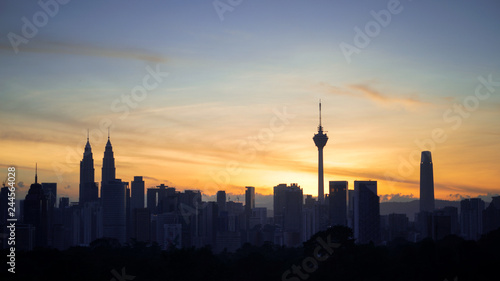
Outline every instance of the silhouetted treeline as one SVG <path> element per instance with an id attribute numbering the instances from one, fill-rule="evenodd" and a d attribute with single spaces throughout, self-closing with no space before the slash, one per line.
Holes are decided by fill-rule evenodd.
<path id="1" fill-rule="evenodd" d="M 392 242 L 387 246 L 358 245 L 353 242 L 351 229 L 337 226 L 316 234 L 299 248 L 287 248 L 266 243 L 258 247 L 247 244 L 234 253 L 223 252 L 215 255 L 210 248 L 170 249 L 162 252 L 158 245 L 147 246 L 143 243 L 134 242 L 122 247 L 114 239 L 100 239 L 93 242 L 90 247 L 74 247 L 64 251 L 49 249 L 38 249 L 32 252 L 16 252 L 16 274 L 8 273 L 5 261 L 1 267 L 0 280 L 114 280 L 170 280 L 236 280 L 240 281 L 273 280 L 381 280 L 388 281 L 437 280 L 492 280 L 491 276 L 497 278 L 500 264 L 500 229 L 483 236 L 479 241 L 468 241 L 456 236 L 450 236 L 438 241 L 426 240 L 416 243 L 401 240 Z M 6 250 L 1 250 L 3 258 L 8 254 Z"/>

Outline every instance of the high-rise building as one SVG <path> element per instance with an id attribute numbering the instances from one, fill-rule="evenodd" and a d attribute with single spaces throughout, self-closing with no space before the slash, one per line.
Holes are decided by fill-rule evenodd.
<path id="1" fill-rule="evenodd" d="M 303 204 L 303 191 L 296 183 L 292 183 L 289 187 L 285 184 L 280 184 L 274 187 L 274 212 L 275 224 L 279 225 L 282 228 L 284 237 L 283 238 L 284 244 L 288 246 L 296 246 L 301 243 L 302 223 L 303 214 L 302 210 Z"/>
<path id="2" fill-rule="evenodd" d="M 474 198 L 470 199 L 465 199 L 460 202 L 460 218 L 461 234 L 465 239 L 476 240 L 480 238 L 483 233 L 483 211 L 485 207 L 485 204 L 483 200 L 479 198 Z"/>
<path id="3" fill-rule="evenodd" d="M 104 184 L 101 189 L 101 193 L 103 230 L 103 237 L 113 238 L 117 239 L 121 244 L 125 243 L 127 234 L 126 230 L 126 196 L 127 182 L 122 182 L 119 178 Z"/>
<path id="4" fill-rule="evenodd" d="M 80 163 L 80 173 L 79 196 L 79 204 L 83 205 L 87 202 L 95 201 L 98 200 L 98 187 L 94 177 L 95 176 L 94 163 L 93 156 L 90 143 L 89 144 L 89 139 L 87 136 L 87 142 L 84 150 L 83 157 Z"/>
<path id="5" fill-rule="evenodd" d="M 102 173 L 101 192 L 102 214 L 103 229 L 102 232 L 104 237 L 115 238 L 121 243 L 126 243 L 127 233 L 126 220 L 127 214 L 126 210 L 127 206 L 127 189 L 128 183 L 115 178 L 115 162 L 111 142 L 108 134 L 108 141 L 106 145 L 103 160 Z"/>
<path id="6" fill-rule="evenodd" d="M 354 227 L 354 197 L 355 193 L 353 189 L 349 189 L 348 191 L 347 189 L 347 195 L 348 199 L 347 204 L 347 226 L 351 228 L 352 230 Z"/>
<path id="7" fill-rule="evenodd" d="M 43 189 L 47 198 L 48 202 L 49 209 L 52 208 L 52 209 L 56 207 L 57 199 L 57 183 L 41 183 Z"/>
<path id="8" fill-rule="evenodd" d="M 330 226 L 339 225 L 347 226 L 347 201 L 348 181 L 329 181 L 329 204 Z"/>
<path id="9" fill-rule="evenodd" d="M 158 189 L 156 188 L 147 188 L 147 208 L 150 212 L 152 214 L 157 214 L 158 196 Z"/>
<path id="10" fill-rule="evenodd" d="M 354 200 L 353 204 L 354 220 L 354 237 L 357 243 L 365 244 L 371 242 L 376 244 L 380 242 L 380 217 L 379 196 L 377 196 L 377 181 L 354 181 Z"/>
<path id="11" fill-rule="evenodd" d="M 286 202 L 286 197 L 287 185 L 285 184 L 279 184 L 273 188 L 273 207 L 274 223 L 279 226 L 283 229 L 284 223 L 284 217 Z"/>
<path id="12" fill-rule="evenodd" d="M 69 197 L 62 197 L 60 198 L 59 199 L 59 208 L 62 209 L 63 209 L 69 206 Z"/>
<path id="13" fill-rule="evenodd" d="M 326 144 L 328 140 L 328 136 L 323 133 L 323 128 L 321 122 L 321 100 L 319 106 L 319 120 L 318 133 L 314 135 L 313 140 L 318 149 L 318 200 L 322 205 L 324 202 L 324 184 L 323 163 L 323 149 Z"/>
<path id="14" fill-rule="evenodd" d="M 221 190 L 222 191 L 218 191 L 217 194 L 216 198 L 219 210 L 219 212 L 226 211 L 226 192 Z"/>
<path id="15" fill-rule="evenodd" d="M 449 206 L 442 208 L 440 211 L 450 217 L 451 229 L 451 234 L 454 235 L 458 235 L 460 234 L 459 219 L 458 212 L 458 208 L 456 207 Z"/>
<path id="16" fill-rule="evenodd" d="M 150 242 L 150 230 L 151 226 L 150 217 L 150 212 L 147 208 L 137 209 L 137 208 L 132 211 L 132 233 L 131 238 L 137 239 L 135 241 Z"/>
<path id="17" fill-rule="evenodd" d="M 247 186 L 246 188 L 245 195 L 245 211 L 250 214 L 251 214 L 253 208 L 255 208 L 255 188 L 251 186 Z"/>
<path id="18" fill-rule="evenodd" d="M 247 186 L 246 188 L 245 195 L 245 208 L 244 223 L 244 227 L 245 229 L 249 229 L 250 225 L 250 218 L 252 214 L 252 210 L 255 206 L 255 188 L 251 186 Z"/>
<path id="19" fill-rule="evenodd" d="M 43 190 L 47 199 L 48 213 L 48 246 L 52 247 L 53 246 L 52 242 L 53 234 L 52 230 L 54 222 L 55 209 L 57 201 L 57 183 L 41 183 L 42 187 Z"/>
<path id="20" fill-rule="evenodd" d="M 44 191 L 41 184 L 38 183 L 37 173 L 35 173 L 35 182 L 31 185 L 27 195 L 26 196 L 24 202 L 24 223 L 29 224 L 35 228 L 35 247 L 46 247 L 48 240 L 48 201 Z"/>
<path id="21" fill-rule="evenodd" d="M 500 228 L 500 196 L 494 196 L 493 195 L 492 200 L 488 206 L 483 212 L 483 233 L 485 234 L 489 232 L 497 229 Z"/>
<path id="22" fill-rule="evenodd" d="M 391 241 L 397 238 L 401 238 L 406 239 L 408 235 L 409 218 L 405 215 L 407 214 L 399 214 L 393 213 L 388 215 L 388 219 L 387 226 L 388 230 L 387 241 Z"/>
<path id="23" fill-rule="evenodd" d="M 264 226 L 266 224 L 267 220 L 267 208 L 261 208 L 253 208 L 252 210 L 252 214 L 250 218 L 250 229 L 258 225 Z"/>
<path id="24" fill-rule="evenodd" d="M 135 209 L 143 209 L 144 207 L 144 200 L 145 184 L 142 176 L 135 176 L 134 179 L 131 184 L 131 212 Z"/>
<path id="25" fill-rule="evenodd" d="M 431 151 L 422 151 L 421 155 L 420 172 L 420 212 L 431 212 L 435 209 L 434 194 L 433 164 L 432 162 Z"/>
<path id="26" fill-rule="evenodd" d="M 103 160 L 102 169 L 102 173 L 101 190 L 103 187 L 103 185 L 111 181 L 115 181 L 115 162 L 112 147 L 109 136 L 108 134 L 108 140 L 106 145 Z"/>
<path id="27" fill-rule="evenodd" d="M 90 245 L 90 243 L 99 238 L 103 237 L 103 214 L 102 207 L 99 201 L 97 200 L 84 203 L 84 204 L 79 206 L 81 214 L 81 218 L 80 222 L 82 226 L 81 244 L 85 245 Z"/>
<path id="28" fill-rule="evenodd" d="M 8 202 L 9 187 L 4 185 L 0 191 L 0 206 L 3 206 L 0 210 L 0 231 L 3 233 L 10 233 L 7 229 L 8 224 L 7 223 L 7 219 L 9 218 L 8 213 L 8 207 L 9 200 Z M 8 248 L 8 247 L 7 240 L 8 242 L 8 237 L 3 235 L 0 235 L 0 246 L 3 248 Z"/>

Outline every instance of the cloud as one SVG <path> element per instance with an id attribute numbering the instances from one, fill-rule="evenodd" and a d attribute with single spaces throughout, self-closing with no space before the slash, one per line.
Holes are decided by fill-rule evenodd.
<path id="1" fill-rule="evenodd" d="M 483 200 L 487 202 L 491 202 L 492 201 L 492 197 L 500 196 L 500 194 L 496 193 L 488 193 L 485 195 L 478 195 L 477 197 L 482 199 Z"/>
<path id="2" fill-rule="evenodd" d="M 94 46 L 83 43 L 72 43 L 52 41 L 40 41 L 34 41 L 22 48 L 20 52 L 27 52 L 49 54 L 60 54 L 81 55 L 101 57 L 116 58 L 138 60 L 157 63 L 163 63 L 168 60 L 163 56 L 142 50 L 121 49 L 98 46 Z M 11 51 L 12 47 L 4 44 L 0 44 L 0 49 Z"/>
<path id="3" fill-rule="evenodd" d="M 27 186 L 25 186 L 23 181 L 21 181 L 17 183 L 17 187 L 21 188 L 25 188 Z"/>
<path id="4" fill-rule="evenodd" d="M 366 84 L 355 84 L 349 86 L 349 88 L 356 91 L 360 93 L 365 97 L 377 102 L 385 104 L 392 103 L 398 103 L 407 106 L 421 105 L 426 104 L 414 97 L 405 97 L 401 98 L 397 97 L 392 97 L 381 93 L 370 86 Z"/>
<path id="5" fill-rule="evenodd" d="M 395 193 L 397 194 L 390 194 L 380 195 L 380 202 L 407 202 L 412 201 L 418 199 L 412 194 L 406 195 L 399 193 Z"/>
<path id="6" fill-rule="evenodd" d="M 382 104 L 386 105 L 391 104 L 399 104 L 403 105 L 407 107 L 412 106 L 417 106 L 427 104 L 414 96 L 406 97 L 396 97 L 388 95 L 377 90 L 367 83 L 363 83 L 347 85 L 346 88 L 334 86 L 327 83 L 321 82 L 320 87 L 329 94 L 349 96 L 352 97 L 363 98 Z"/>

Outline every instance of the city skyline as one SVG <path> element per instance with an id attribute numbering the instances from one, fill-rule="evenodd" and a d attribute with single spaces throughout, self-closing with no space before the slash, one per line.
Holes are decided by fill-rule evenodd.
<path id="1" fill-rule="evenodd" d="M 354 4 L 321 2 L 315 5 L 301 1 L 283 3 L 245 2 L 222 15 L 209 2 L 185 3 L 125 2 L 111 21 L 108 14 L 118 3 L 110 3 L 103 7 L 97 2 L 79 3 L 73 1 L 58 7 L 58 11 L 25 42 L 14 51 L 8 33 L 23 35 L 23 17 L 33 22 L 33 15 L 44 9 L 36 3 L 6 3 L 0 27 L 0 57 L 1 120 L 0 149 L 0 176 L 4 181 L 9 165 L 18 168 L 19 197 L 24 197 L 31 183 L 36 161 L 40 181 L 58 183 L 58 195 L 76 201 L 79 193 L 79 169 L 88 134 L 92 148 L 96 182 L 100 182 L 102 162 L 109 126 L 116 160 L 116 178 L 129 182 L 141 175 L 147 187 L 164 184 L 181 189 L 198 189 L 210 196 L 223 189 L 229 194 L 244 194 L 245 186 L 255 186 L 255 193 L 272 195 L 274 186 L 281 183 L 298 183 L 306 194 L 318 195 L 317 150 L 310 142 L 317 126 L 317 100 L 322 99 L 322 121 L 331 138 L 324 152 L 324 181 L 348 181 L 351 188 L 355 180 L 376 180 L 379 195 L 394 194 L 419 197 L 419 158 L 421 151 L 431 151 L 434 159 L 434 190 L 436 200 L 499 193 L 496 185 L 500 153 L 499 135 L 500 78 L 497 47 L 500 40 L 496 34 L 498 2 L 485 0 L 479 4 L 455 3 L 411 2 L 401 1 L 386 24 L 378 24 L 381 30 L 347 59 L 339 46 L 343 43 L 355 45 L 356 32 L 380 18 L 390 1 L 365 2 L 363 8 Z M 93 12 L 93 22 L 80 15 L 81 11 Z M 425 11 L 426 21 L 420 16 Z"/>
<path id="2" fill-rule="evenodd" d="M 195 186 L 191 187 L 189 186 L 185 187 L 181 186 L 177 186 L 169 180 L 163 181 L 152 181 L 156 184 L 147 184 L 148 188 L 151 187 L 157 187 L 162 184 L 166 183 L 170 183 L 169 186 L 178 188 L 181 190 L 200 190 L 202 193 L 202 195 L 211 198 L 215 198 L 216 192 L 220 190 L 227 191 L 227 186 L 231 190 L 231 185 L 219 185 L 219 189 L 212 193 L 213 188 L 207 193 L 201 188 Z M 436 199 L 449 200 L 461 200 L 465 198 L 480 197 L 486 198 L 488 199 L 494 196 L 498 195 L 497 190 L 491 190 L 494 192 L 480 193 L 482 192 L 470 193 L 462 193 L 452 194 L 448 197 L 436 197 Z M 389 200 L 392 198 L 401 199 L 405 201 L 413 199 L 420 199 L 419 194 L 421 191 L 420 183 L 420 179 L 415 183 L 417 186 L 416 194 L 412 193 L 408 195 L 409 194 L 400 193 L 382 194 L 382 202 Z M 64 192 L 64 191 L 60 193 L 62 197 L 70 197 L 70 202 L 78 202 L 78 199 L 80 191 L 78 187 L 76 197 Z M 94 163 L 95 166 L 101 165 L 99 169 L 95 169 L 95 178 L 102 178 L 102 173 L 97 173 L 103 169 L 102 160 L 99 164 L 98 157 Z M 87 131 L 87 138 L 85 146 L 82 150 L 84 156 L 88 156 L 87 149 L 90 149 L 90 144 L 91 142 Z M 312 194 L 316 199 L 318 193 L 314 194 L 314 189 L 319 190 L 317 189 L 318 181 L 318 171 L 316 167 L 316 181 L 315 186 L 311 188 L 312 192 L 306 194 Z M 23 181 L 23 185 L 18 188 L 18 193 L 22 195 L 27 193 L 28 189 L 24 189 L 27 185 Z M 235 192 L 234 193 L 234 189 L 227 194 L 232 194 L 235 196 L 239 195 L 244 196 L 245 192 L 245 187 L 241 187 L 241 193 Z M 262 195 L 271 196 L 273 193 L 266 193 L 267 188 L 263 187 L 259 187 L 262 192 L 255 192 Z M 125 180 L 125 182 L 132 182 L 134 178 L 138 176 L 138 175 L 132 176 L 125 175 L 123 179 L 133 178 L 130 180 Z M 397 175 L 391 179 L 396 180 L 389 184 L 392 185 L 390 186 L 400 184 L 397 179 Z M 94 181 L 98 186 L 99 194 L 101 191 L 102 183 L 98 180 Z M 385 181 L 380 179 L 376 174 L 373 178 L 365 179 L 368 180 L 376 180 L 384 182 Z M 212 174 L 212 181 L 217 184 L 217 176 L 221 176 L 218 174 L 216 175 Z M 110 137 L 108 135 L 106 147 L 110 147 Z M 152 178 L 147 175 L 139 175 L 147 180 Z M 348 177 L 341 178 L 340 176 L 335 178 L 337 180 L 341 180 L 347 178 L 351 179 L 352 177 Z M 347 182 L 353 182 L 357 180 L 366 180 L 364 179 L 355 178 Z M 438 189 L 434 191 L 438 194 L 440 193 L 439 186 L 443 186 L 437 183 Z M 335 180 L 324 178 L 327 183 Z M 45 180 L 45 182 L 55 182 L 61 184 L 57 180 L 55 181 Z M 282 180 L 281 182 L 294 182 L 292 181 Z M 232 186 L 235 187 L 237 191 L 240 186 Z M 90 155 L 92 158 L 93 153 L 90 150 Z M 35 170 L 40 170 L 39 168 L 35 167 L 34 171 Z M 104 156 L 106 153 L 106 149 L 103 152 Z M 111 157 L 113 157 L 113 153 L 111 150 Z M 416 164 L 418 168 L 420 162 Z M 119 162 L 116 167 L 120 167 Z M 226 168 L 226 171 L 229 175 L 229 172 Z M 62 187 L 67 190 L 67 185 L 66 187 Z M 28 180 L 28 184 L 32 184 Z M 108 129 L 108 134 L 109 134 L 109 127 Z M 35 166 L 38 165 L 38 161 Z M 385 178 L 391 178 L 386 176 Z M 243 201 L 242 199 L 237 201 Z M 77 187 L 79 186 L 77 182 Z"/>

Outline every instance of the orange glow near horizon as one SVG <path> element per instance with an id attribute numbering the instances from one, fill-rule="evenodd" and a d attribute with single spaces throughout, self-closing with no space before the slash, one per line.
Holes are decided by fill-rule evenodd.
<path id="1" fill-rule="evenodd" d="M 244 194 L 244 186 L 255 186 L 258 194 L 273 195 L 273 186 L 282 183 L 298 183 L 306 194 L 317 196 L 317 150 L 311 138 L 313 131 L 303 138 L 306 143 L 288 143 L 291 154 L 286 154 L 287 135 L 276 137 L 275 141 L 248 159 L 238 154 L 236 146 L 228 146 L 224 153 L 229 158 L 217 157 L 220 152 L 218 147 L 215 151 L 207 150 L 199 156 L 196 151 L 163 149 L 145 146 L 139 150 L 135 144 L 125 142 L 117 131 L 111 139 L 115 156 L 117 178 L 131 182 L 134 176 L 143 176 L 148 188 L 162 184 L 180 189 L 198 189 L 207 195 L 214 195 L 219 189 L 234 194 Z M 351 190 L 355 180 L 378 180 L 378 195 L 403 194 L 417 199 L 419 195 L 419 167 L 417 162 L 406 167 L 408 174 L 398 174 L 398 170 L 404 161 L 404 153 L 390 153 L 390 149 L 382 148 L 385 158 L 379 158 L 381 154 L 367 148 L 377 140 L 368 141 L 364 150 L 349 148 L 348 144 L 337 141 L 338 137 L 334 132 L 329 132 L 330 140 L 324 150 L 325 184 L 325 193 L 328 193 L 328 182 L 335 180 L 347 180 Z M 78 189 L 79 161 L 82 157 L 83 147 L 78 152 L 70 146 L 62 146 L 48 142 L 22 142 L 24 152 L 20 153 L 20 143 L 12 141 L 2 143 L 4 161 L 18 167 L 18 181 L 24 182 L 24 188 L 19 189 L 25 193 L 33 179 L 34 162 L 38 162 L 38 173 L 40 182 L 58 182 L 59 196 L 69 196 L 73 201 L 77 201 Z M 435 192 L 436 199 L 460 199 L 459 195 L 473 197 L 488 193 L 494 194 L 497 190 L 488 186 L 495 181 L 493 176 L 495 168 L 487 163 L 474 163 L 471 159 L 478 155 L 473 153 L 457 155 L 451 149 L 439 149 L 433 154 L 434 168 Z M 100 180 L 102 156 L 104 148 L 103 142 L 93 144 L 91 139 L 93 153 L 96 182 Z M 476 173 L 469 173 L 472 167 L 480 167 Z M 354 144 L 359 147 L 361 141 Z M 410 152 L 405 159 L 410 159 Z"/>

